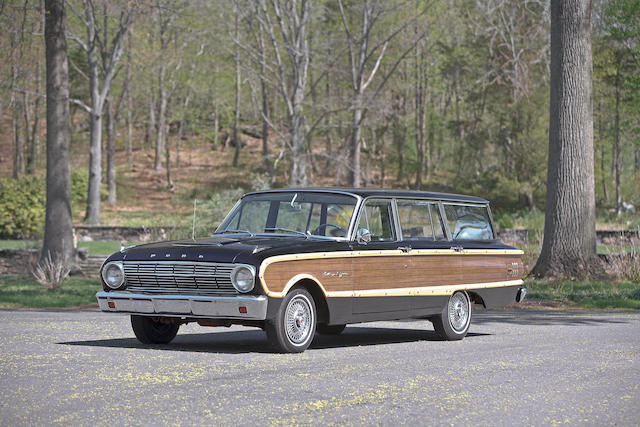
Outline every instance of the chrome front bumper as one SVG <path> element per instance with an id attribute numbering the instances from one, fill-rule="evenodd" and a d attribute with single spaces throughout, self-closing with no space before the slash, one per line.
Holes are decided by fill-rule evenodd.
<path id="1" fill-rule="evenodd" d="M 151 295 L 120 292 L 108 292 L 100 291 L 96 295 L 101 311 L 110 312 L 173 317 L 190 317 L 259 320 L 266 319 L 268 301 L 266 296 L 244 296 L 222 297 L 176 295 Z"/>

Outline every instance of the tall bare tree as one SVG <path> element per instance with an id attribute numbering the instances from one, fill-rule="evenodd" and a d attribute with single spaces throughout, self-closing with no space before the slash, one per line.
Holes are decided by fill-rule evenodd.
<path id="1" fill-rule="evenodd" d="M 542 251 L 533 271 L 534 276 L 563 276 L 584 275 L 597 270 L 595 223 L 594 156 L 593 139 L 591 15 L 591 2 L 579 0 L 559 0 L 551 2 L 551 68 L 548 172 L 544 237 Z"/>
<path id="2" fill-rule="evenodd" d="M 96 19 L 96 8 L 93 0 L 83 0 L 83 14 L 71 8 L 72 13 L 82 22 L 86 30 L 86 41 L 73 33 L 69 33 L 70 37 L 81 46 L 87 55 L 90 96 L 89 106 L 78 102 L 90 115 L 90 142 L 89 179 L 87 203 L 85 221 L 92 224 L 100 224 L 100 186 L 102 174 L 102 119 L 105 103 L 110 93 L 111 85 L 115 75 L 117 67 L 123 52 L 123 41 L 132 25 L 138 12 L 138 4 L 133 2 L 120 11 L 118 28 L 111 42 L 111 47 L 105 55 L 106 62 L 103 66 L 101 74 L 99 64 L 99 52 L 101 48 L 107 49 L 108 40 L 104 40 L 100 30 L 99 24 Z"/>
<path id="3" fill-rule="evenodd" d="M 310 58 L 310 50 L 308 40 L 308 32 L 314 0 L 268 0 L 259 0 L 253 10 L 260 25 L 269 41 L 273 50 L 273 64 L 265 64 L 266 58 L 262 55 L 260 60 L 266 68 L 273 70 L 276 88 L 284 102 L 287 114 L 287 123 L 289 132 L 288 147 L 291 153 L 291 164 L 289 182 L 290 186 L 306 186 L 308 182 L 307 160 L 307 138 L 305 126 L 304 104 L 308 83 L 308 70 Z"/>
<path id="4" fill-rule="evenodd" d="M 374 26 L 382 26 L 381 17 L 394 11 L 397 7 L 391 6 L 380 0 L 364 0 L 364 2 L 351 4 L 360 16 L 357 21 L 356 30 L 352 29 L 343 1 L 339 0 L 338 3 L 348 50 L 351 75 L 352 103 L 352 109 L 350 140 L 350 184 L 355 187 L 361 187 L 361 129 L 368 107 L 365 97 L 365 91 L 373 81 L 380 67 L 389 43 L 419 16 L 425 12 L 424 8 L 412 19 L 403 21 L 402 23 L 387 30 L 379 40 L 374 40 Z M 401 53 L 380 79 L 379 83 L 367 101 L 371 102 L 381 92 L 389 78 L 395 71 L 400 63 L 413 48 L 413 44 L 408 49 Z M 422 39 L 424 35 L 416 35 L 415 43 Z"/>
<path id="5" fill-rule="evenodd" d="M 46 138 L 47 150 L 47 193 L 44 240 L 41 256 L 41 261 L 46 257 L 66 263 L 73 261 L 74 247 L 72 228 L 70 157 L 69 102 L 69 86 L 67 57 L 65 0 L 45 0 L 45 23 L 47 107 L 47 134 Z"/>

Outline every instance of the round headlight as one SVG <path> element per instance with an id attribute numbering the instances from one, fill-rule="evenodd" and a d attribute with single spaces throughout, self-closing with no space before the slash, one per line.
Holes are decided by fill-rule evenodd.
<path id="1" fill-rule="evenodd" d="M 253 289 L 255 280 L 255 272 L 252 266 L 238 266 L 232 271 L 231 278 L 234 288 L 240 292 L 245 293 L 250 291 Z"/>
<path id="2" fill-rule="evenodd" d="M 124 280 L 124 273 L 123 268 L 121 262 L 109 262 L 103 267 L 102 272 L 102 277 L 107 286 L 113 289 L 117 289 L 123 284 Z"/>

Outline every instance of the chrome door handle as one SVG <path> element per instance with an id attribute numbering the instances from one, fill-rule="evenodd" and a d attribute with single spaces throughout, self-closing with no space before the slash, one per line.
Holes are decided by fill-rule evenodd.
<path id="1" fill-rule="evenodd" d="M 399 250 L 405 253 L 406 253 L 410 252 L 412 248 L 408 246 L 401 246 L 403 247 L 398 247 Z"/>

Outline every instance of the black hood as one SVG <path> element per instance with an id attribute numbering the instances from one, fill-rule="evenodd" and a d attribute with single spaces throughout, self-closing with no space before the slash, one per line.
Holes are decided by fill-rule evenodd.
<path id="1" fill-rule="evenodd" d="M 231 263 L 248 263 L 253 264 L 267 257 L 276 255 L 311 252 L 327 250 L 336 250 L 338 246 L 348 248 L 348 243 L 331 240 L 284 235 L 274 236 L 263 236 L 235 235 L 233 236 L 218 236 L 193 240 L 168 241 L 139 245 L 125 249 L 120 254 L 122 260 L 149 261 L 193 261 Z"/>

